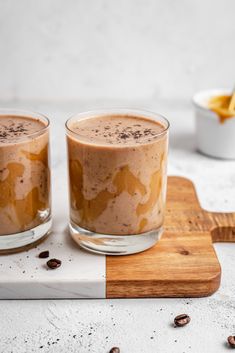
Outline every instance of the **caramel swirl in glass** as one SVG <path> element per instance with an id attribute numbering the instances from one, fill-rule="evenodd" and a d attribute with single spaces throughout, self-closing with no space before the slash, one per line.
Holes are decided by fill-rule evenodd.
<path id="1" fill-rule="evenodd" d="M 49 157 L 49 133 L 48 131 L 49 123 L 47 119 L 42 117 L 22 115 L 18 113 L 12 114 L 1 112 L 0 115 L 0 235 L 7 235 L 22 232 L 33 228 L 43 223 L 49 217 L 50 211 L 50 180 Z"/>
<path id="2" fill-rule="evenodd" d="M 69 162 L 70 208 L 71 221 L 83 228 L 97 233 L 119 235 L 131 235 L 143 233 L 162 226 L 164 214 L 166 186 L 166 165 L 168 142 L 167 128 L 159 122 L 147 117 L 127 114 L 103 114 L 79 120 L 72 119 L 67 122 L 67 138 Z"/>

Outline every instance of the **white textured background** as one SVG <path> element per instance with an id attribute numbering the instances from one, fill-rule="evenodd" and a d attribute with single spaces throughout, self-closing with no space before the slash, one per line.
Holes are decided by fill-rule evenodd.
<path id="1" fill-rule="evenodd" d="M 235 0 L 33 0 L 0 0 L 0 105 L 4 106 L 37 110 L 48 114 L 52 122 L 52 146 L 53 186 L 60 185 L 63 192 L 68 192 L 65 184 L 66 166 L 63 123 L 70 114 L 98 106 L 130 105 L 159 112 L 168 117 L 171 123 L 171 146 L 168 173 L 187 176 L 195 181 L 202 206 L 212 211 L 235 211 L 235 162 L 210 159 L 195 152 L 193 116 L 189 100 L 195 91 L 206 88 L 232 87 L 235 80 Z M 221 288 L 212 297 L 199 299 L 92 300 L 0 301 L 0 353 L 107 353 L 113 345 L 119 345 L 122 353 L 225 353 L 230 351 L 226 344 L 227 335 L 235 334 L 235 244 L 217 244 L 216 248 L 223 270 Z M 190 325 L 181 329 L 173 329 L 172 324 L 173 316 L 184 312 L 188 313 L 192 319 Z M 63 207 L 65 224 L 67 220 L 67 205 L 54 205 L 54 218 L 58 217 L 58 207 Z"/>
<path id="2" fill-rule="evenodd" d="M 170 98 L 189 99 L 194 91 L 201 89 L 228 86 L 232 86 L 235 74 L 234 64 L 235 12 L 235 0 L 74 0 L 0 0 L 0 99 L 45 99 L 49 100 L 105 98 L 117 99 L 149 99 Z"/>

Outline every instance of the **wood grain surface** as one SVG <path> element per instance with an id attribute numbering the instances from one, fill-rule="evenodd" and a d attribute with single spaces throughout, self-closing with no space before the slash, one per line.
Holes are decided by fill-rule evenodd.
<path id="1" fill-rule="evenodd" d="M 139 254 L 124 256 L 106 256 L 106 298 L 157 297 L 200 297 L 210 295 L 220 287 L 221 269 L 212 242 L 235 242 L 235 213 L 213 213 L 203 210 L 200 206 L 193 183 L 187 179 L 179 177 L 168 177 L 167 205 L 163 236 L 153 248 Z"/>

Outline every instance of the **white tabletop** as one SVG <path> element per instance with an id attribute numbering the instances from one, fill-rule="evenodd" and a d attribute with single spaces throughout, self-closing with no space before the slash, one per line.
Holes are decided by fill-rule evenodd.
<path id="1" fill-rule="evenodd" d="M 119 346 L 122 353 L 157 353 L 183 352 L 200 353 L 208 352 L 219 353 L 228 351 L 226 344 L 227 336 L 235 334 L 235 267 L 234 244 L 216 244 L 216 249 L 223 271 L 221 287 L 212 297 L 197 299 L 161 299 L 115 300 L 8 300 L 0 301 L 0 352 L 8 353 L 43 352 L 52 352 L 107 353 L 112 346 Z M 200 201 L 203 207 L 211 211 L 235 211 L 235 162 L 215 160 L 201 155 L 196 152 L 194 143 L 192 110 L 189 103 L 181 102 L 154 101 L 156 102 L 125 102 L 125 106 L 145 108 L 159 112 L 169 118 L 171 125 L 171 145 L 168 170 L 170 175 L 181 175 L 191 178 L 196 185 Z M 28 102 L 18 103 L 10 102 L 7 106 L 38 110 L 48 114 L 52 123 L 52 141 L 53 193 L 60 191 L 63 196 L 67 192 L 66 177 L 66 155 L 63 123 L 70 114 L 89 108 L 104 106 L 103 102 L 53 103 L 36 103 Z M 68 214 L 66 200 L 62 208 L 58 209 L 57 204 L 53 205 L 55 224 L 53 229 L 58 230 L 57 219 L 66 227 Z M 191 322 L 187 327 L 175 329 L 172 325 L 173 317 L 181 313 L 188 313 L 191 317 Z M 105 106 L 120 106 L 123 102 L 106 102 Z"/>

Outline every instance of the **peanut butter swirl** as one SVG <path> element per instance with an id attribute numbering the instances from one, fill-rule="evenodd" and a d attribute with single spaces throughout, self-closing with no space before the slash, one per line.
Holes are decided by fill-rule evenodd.
<path id="1" fill-rule="evenodd" d="M 235 110 L 230 111 L 229 106 L 231 99 L 231 95 L 221 95 L 219 96 L 215 96 L 210 99 L 208 105 L 209 109 L 210 109 L 215 112 L 218 116 L 221 123 L 223 123 L 227 120 L 231 118 L 235 117 Z"/>
<path id="2" fill-rule="evenodd" d="M 0 225 L 0 235 L 4 235 L 18 233 L 32 228 L 44 222 L 49 215 L 50 203 L 50 180 L 49 157 L 49 151 L 48 130 L 38 136 L 31 135 L 45 129 L 46 125 L 39 119 L 33 119 L 26 117 L 20 116 L 0 115 Z"/>
<path id="3" fill-rule="evenodd" d="M 105 234 L 127 235 L 142 233 L 160 227 L 163 221 L 166 178 L 167 134 L 163 125 L 148 118 L 133 116 L 110 116 L 106 115 L 75 122 L 70 126 L 70 130 L 77 133 L 68 135 L 70 200 L 70 211 L 72 222 L 86 229 Z"/>

